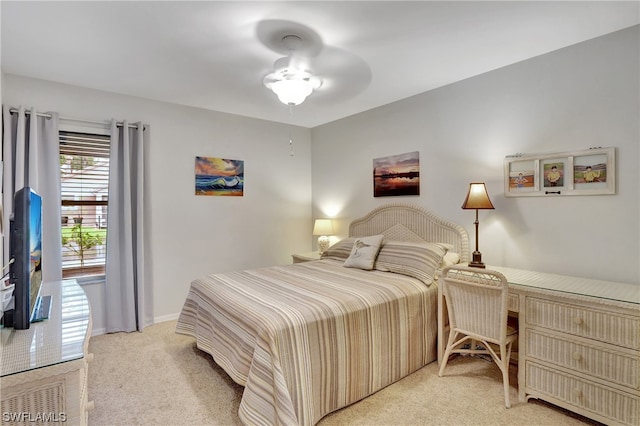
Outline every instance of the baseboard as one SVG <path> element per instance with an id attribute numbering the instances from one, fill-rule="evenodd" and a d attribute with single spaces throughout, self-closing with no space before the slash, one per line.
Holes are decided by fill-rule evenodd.
<path id="1" fill-rule="evenodd" d="M 159 323 L 169 321 L 173 321 L 178 319 L 179 315 L 179 313 L 175 313 L 173 314 L 166 315 L 155 317 L 154 316 L 154 320 L 152 324 L 146 324 L 146 326 L 148 326 Z M 104 334 L 106 334 L 106 330 L 105 328 L 102 328 L 98 329 L 93 329 L 91 335 L 92 337 Z"/>
<path id="2" fill-rule="evenodd" d="M 176 313 L 172 314 L 155 317 L 154 318 L 154 323 L 158 323 L 163 322 L 177 320 L 179 316 L 179 313 Z"/>

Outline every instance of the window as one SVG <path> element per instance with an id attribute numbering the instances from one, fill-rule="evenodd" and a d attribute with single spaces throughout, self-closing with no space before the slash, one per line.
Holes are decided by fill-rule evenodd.
<path id="1" fill-rule="evenodd" d="M 108 191 L 109 163 L 109 136 L 104 135 L 64 131 L 59 131 L 60 154 L 61 186 L 62 266 L 63 278 L 76 277 L 97 278 L 105 275 Z"/>

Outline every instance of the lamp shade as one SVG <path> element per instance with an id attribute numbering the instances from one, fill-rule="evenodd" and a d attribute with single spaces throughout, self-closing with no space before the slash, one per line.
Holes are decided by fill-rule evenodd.
<path id="1" fill-rule="evenodd" d="M 334 230 L 332 225 L 332 221 L 329 219 L 316 219 L 313 230 L 313 235 L 320 236 L 326 236 L 334 234 Z"/>
<path id="2" fill-rule="evenodd" d="M 484 183 L 470 183 L 469 190 L 465 200 L 462 206 L 462 209 L 495 209 L 489 197 Z"/>

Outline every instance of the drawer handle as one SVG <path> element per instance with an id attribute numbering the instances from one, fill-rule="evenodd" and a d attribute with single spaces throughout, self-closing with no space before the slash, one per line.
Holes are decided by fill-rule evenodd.
<path id="1" fill-rule="evenodd" d="M 582 325 L 583 323 L 583 322 L 582 318 L 578 317 L 574 317 L 573 320 L 574 324 L 578 326 Z"/>
<path id="2" fill-rule="evenodd" d="M 575 351 L 572 355 L 573 360 L 578 361 L 582 360 L 582 355 L 580 353 L 576 352 Z"/>

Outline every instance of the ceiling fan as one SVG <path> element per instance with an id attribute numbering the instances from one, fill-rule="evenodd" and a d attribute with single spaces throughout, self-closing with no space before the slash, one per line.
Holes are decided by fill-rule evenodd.
<path id="1" fill-rule="evenodd" d="M 275 93 L 281 102 L 290 106 L 300 105 L 310 95 L 314 92 L 314 103 L 323 102 L 327 103 L 343 101 L 361 92 L 371 83 L 371 72 L 369 66 L 359 57 L 340 48 L 325 45 L 320 37 L 315 31 L 304 25 L 295 22 L 278 20 L 264 20 L 257 24 L 257 35 L 262 44 L 271 50 L 287 56 L 278 58 L 273 65 L 272 71 L 263 77 L 263 84 Z"/>
<path id="2" fill-rule="evenodd" d="M 288 34 L 282 37 L 282 44 L 288 53 L 287 57 L 283 57 L 276 60 L 273 67 L 274 70 L 264 78 L 263 82 L 265 86 L 273 91 L 281 102 L 288 105 L 300 105 L 313 91 L 318 89 L 322 84 L 322 80 L 318 77 L 312 74 L 309 68 L 309 62 L 301 56 L 296 54 L 296 50 L 300 47 L 302 40 L 300 36 L 293 34 Z"/>

